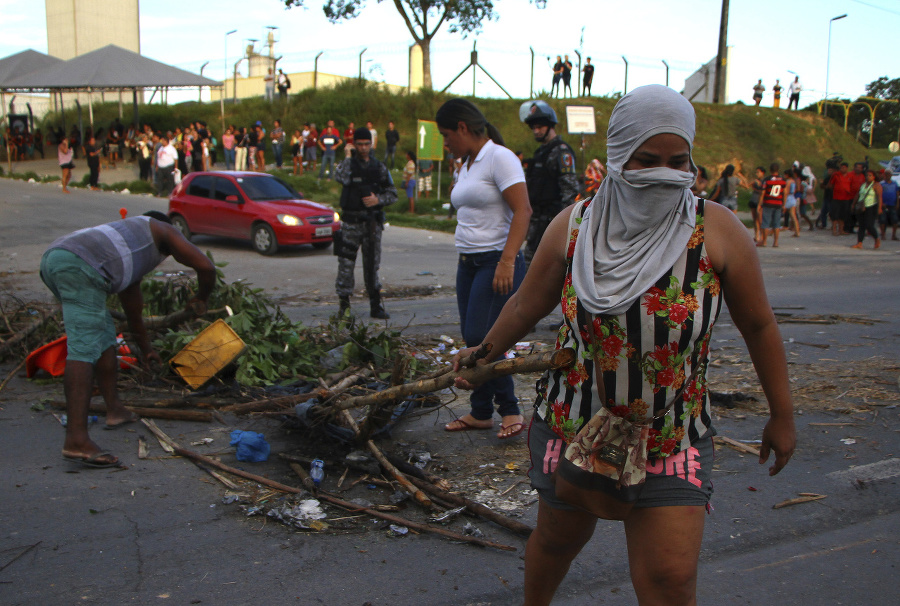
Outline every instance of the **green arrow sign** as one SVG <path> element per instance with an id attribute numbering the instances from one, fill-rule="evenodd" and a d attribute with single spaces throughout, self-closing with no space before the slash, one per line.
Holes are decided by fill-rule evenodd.
<path id="1" fill-rule="evenodd" d="M 417 158 L 425 160 L 443 160 L 444 156 L 443 143 L 443 138 L 440 133 L 436 122 L 423 120 L 418 120 L 417 125 Z"/>

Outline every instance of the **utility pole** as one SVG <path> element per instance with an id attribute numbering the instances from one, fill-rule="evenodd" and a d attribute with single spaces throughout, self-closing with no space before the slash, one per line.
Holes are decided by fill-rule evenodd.
<path id="1" fill-rule="evenodd" d="M 726 65 L 728 17 L 729 7 L 729 0 L 722 0 L 722 7 L 720 24 L 718 48 L 713 95 L 713 103 L 718 104 L 724 102 L 724 94 L 726 81 L 725 72 Z"/>

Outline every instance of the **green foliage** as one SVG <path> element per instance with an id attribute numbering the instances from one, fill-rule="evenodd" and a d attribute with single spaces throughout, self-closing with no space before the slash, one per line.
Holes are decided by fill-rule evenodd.
<path id="1" fill-rule="evenodd" d="M 217 264 L 217 283 L 209 302 L 209 310 L 220 310 L 214 314 L 223 318 L 248 346 L 236 362 L 235 379 L 244 386 L 261 386 L 293 381 L 301 377 L 312 378 L 322 376 L 326 371 L 322 362 L 327 353 L 337 347 L 342 348 L 337 371 L 348 366 L 372 363 L 377 367 L 390 367 L 393 359 L 403 348 L 400 332 L 357 321 L 339 321 L 335 316 L 326 327 L 311 328 L 292 322 L 260 288 L 254 288 L 242 282 L 225 283 L 221 264 Z M 196 289 L 196 282 L 183 277 L 168 280 L 155 276 L 145 278 L 141 285 L 146 314 L 151 315 L 165 315 L 185 308 Z M 197 333 L 209 323 L 204 321 L 164 332 L 154 342 L 154 347 L 164 359 L 169 359 L 194 339 Z"/>

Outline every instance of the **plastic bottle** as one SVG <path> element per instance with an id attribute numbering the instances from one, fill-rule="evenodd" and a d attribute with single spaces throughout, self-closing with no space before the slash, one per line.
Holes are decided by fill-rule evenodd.
<path id="1" fill-rule="evenodd" d="M 87 418 L 88 425 L 97 423 L 99 419 L 97 415 L 89 415 Z M 63 413 L 60 416 L 61 423 L 63 427 L 67 427 L 67 420 L 68 422 L 67 414 Z"/>
<path id="2" fill-rule="evenodd" d="M 324 469 L 323 471 L 324 464 L 321 459 L 314 459 L 311 463 L 310 476 L 317 488 L 324 478 Z"/>

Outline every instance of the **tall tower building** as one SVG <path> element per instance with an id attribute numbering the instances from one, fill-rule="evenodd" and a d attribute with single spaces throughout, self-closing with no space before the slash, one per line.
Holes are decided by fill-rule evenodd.
<path id="1" fill-rule="evenodd" d="M 139 0 L 45 0 L 47 26 L 48 54 L 63 60 L 67 60 L 111 44 L 140 54 Z"/>

